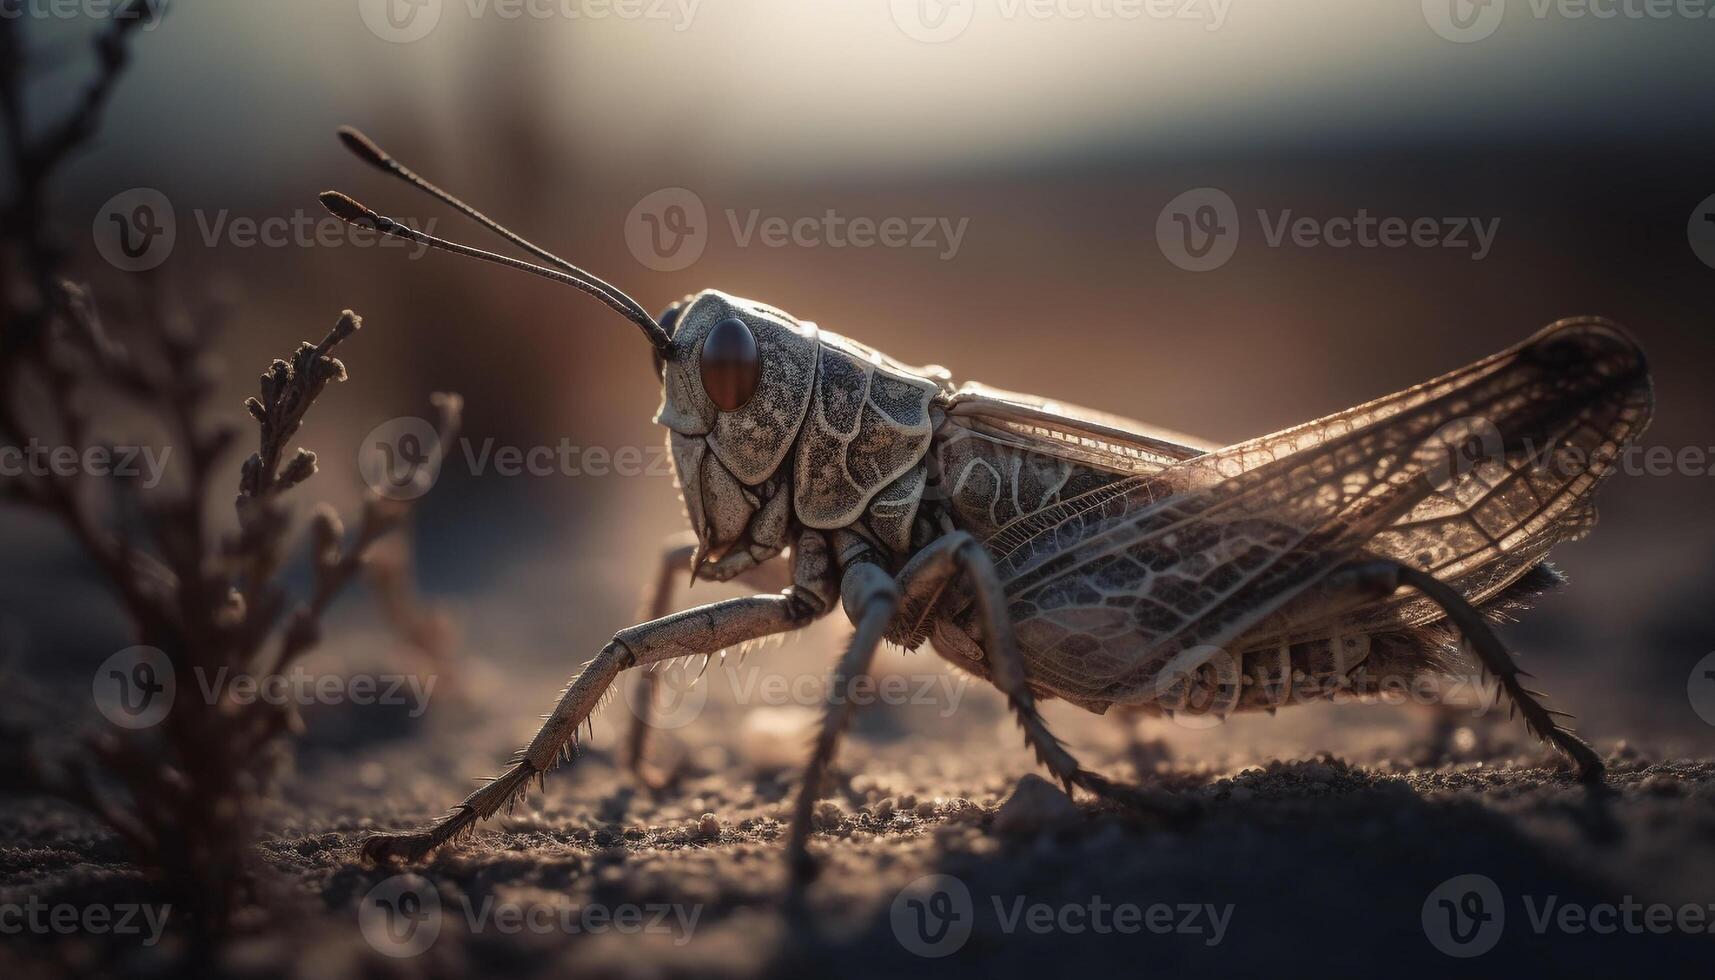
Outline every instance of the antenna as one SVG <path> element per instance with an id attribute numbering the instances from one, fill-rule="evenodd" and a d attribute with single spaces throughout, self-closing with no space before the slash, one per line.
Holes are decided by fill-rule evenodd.
<path id="1" fill-rule="evenodd" d="M 561 260 L 555 260 L 566 271 L 560 271 L 419 232 L 371 209 L 345 194 L 335 191 L 326 191 L 318 197 L 328 212 L 348 223 L 439 250 L 511 268 L 574 287 L 594 297 L 638 325 L 658 352 L 665 354 L 671 347 L 671 338 L 658 322 L 629 297 L 600 280 Z M 485 224 L 498 228 L 486 219 L 482 219 Z"/>

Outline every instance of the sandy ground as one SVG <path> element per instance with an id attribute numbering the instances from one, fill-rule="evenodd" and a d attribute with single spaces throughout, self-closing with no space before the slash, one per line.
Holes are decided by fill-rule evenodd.
<path id="1" fill-rule="evenodd" d="M 1609 741 L 1610 785 L 1595 795 L 1571 783 L 1505 719 L 1480 719 L 1446 759 L 1423 758 L 1428 716 L 1374 706 L 1306 708 L 1201 731 L 1159 721 L 1137 730 L 1054 705 L 1049 719 L 1092 764 L 1123 778 L 1147 777 L 1196 808 L 1191 817 L 1169 822 L 1081 798 L 1074 804 L 1038 778 L 992 691 L 942 686 L 939 704 L 880 704 L 862 711 L 820 815 L 816 850 L 826 861 L 803 919 L 781 914 L 781 847 L 806 709 L 789 704 L 736 705 L 746 680 L 715 668 L 708 700 L 656 740 L 654 759 L 680 776 L 667 791 L 649 793 L 615 765 L 615 746 L 628 718 L 623 702 L 604 711 L 586 753 L 523 808 L 401 877 L 357 862 L 351 845 L 371 828 L 415 826 L 469 789 L 465 776 L 491 770 L 533 722 L 493 707 L 551 693 L 551 680 L 469 672 L 421 716 L 319 708 L 263 850 L 277 890 L 274 910 L 219 960 L 233 975 L 290 977 L 425 976 L 985 975 L 1027 978 L 1098 967 L 1156 974 L 1443 975 L 1454 969 L 1610 976 L 1649 965 L 1654 975 L 1706 975 L 1715 937 L 1715 764 Z M 151 900 L 115 843 L 83 821 L 36 801 L 9 801 L 0 820 L 0 860 L 8 902 L 32 895 L 50 904 Z M 85 934 L 8 936 L 4 958 L 29 976 L 98 972 L 150 977 L 170 968 L 186 940 L 170 921 L 161 943 Z M 933 662 L 890 651 L 881 668 L 922 685 L 957 682 Z M 1472 937 L 1468 960 L 1447 956 L 1449 928 Z"/>

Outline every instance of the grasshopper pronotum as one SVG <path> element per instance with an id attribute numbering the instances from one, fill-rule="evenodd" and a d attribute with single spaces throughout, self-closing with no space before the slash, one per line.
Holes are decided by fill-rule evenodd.
<path id="1" fill-rule="evenodd" d="M 417 233 L 335 192 L 322 199 L 338 217 L 406 240 L 531 272 L 584 290 L 638 325 L 651 345 L 663 389 L 660 412 L 696 543 L 668 551 L 652 620 L 620 631 L 570 683 L 540 731 L 503 772 L 425 831 L 369 837 L 367 856 L 416 858 L 515 801 L 576 749 L 577 733 L 622 671 L 720 650 L 800 628 L 841 605 L 856 631 L 834 672 L 824 719 L 801 784 L 787 846 L 794 883 L 807 878 L 811 806 L 851 709 L 844 684 L 867 671 L 881 641 L 934 650 L 1002 691 L 1041 763 L 1065 786 L 1142 805 L 1157 799 L 1084 769 L 1044 725 L 1036 701 L 1056 696 L 1098 713 L 1113 707 L 1226 716 L 1447 670 L 1460 636 L 1536 733 L 1567 755 L 1585 780 L 1600 780 L 1602 760 L 1529 690 L 1489 620 L 1558 580 L 1544 560 L 1551 546 L 1585 531 L 1595 519 L 1590 496 L 1651 415 L 1651 385 L 1641 350 L 1611 322 L 1589 318 L 1559 321 L 1515 347 L 1433 380 L 1314 422 L 1225 448 L 1196 446 L 1129 421 L 974 385 L 955 386 L 943 369 L 916 369 L 763 304 L 708 290 L 674 305 L 658 320 L 613 286 L 522 239 L 413 173 L 352 129 L 341 138 L 362 159 L 451 205 L 550 265 L 551 269 Z M 692 577 L 784 589 L 668 613 L 674 567 L 688 562 Z M 635 765 L 646 720 L 632 737 Z"/>

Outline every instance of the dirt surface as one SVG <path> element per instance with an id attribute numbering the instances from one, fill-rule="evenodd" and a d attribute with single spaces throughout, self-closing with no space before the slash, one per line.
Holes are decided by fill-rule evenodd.
<path id="1" fill-rule="evenodd" d="M 469 790 L 463 775 L 490 771 L 531 721 L 494 710 L 536 682 L 469 673 L 421 717 L 321 709 L 263 846 L 274 905 L 217 964 L 244 976 L 878 976 L 1042 976 L 1096 968 L 1162 975 L 1444 975 L 1454 968 L 1610 977 L 1648 965 L 1656 976 L 1703 975 L 1715 945 L 1715 764 L 1607 741 L 1609 786 L 1594 794 L 1571 782 L 1502 717 L 1457 733 L 1452 756 L 1423 765 L 1425 719 L 1375 707 L 1311 708 L 1199 732 L 1157 720 L 1139 730 L 1054 705 L 1049 719 L 1093 765 L 1128 780 L 1144 776 L 1190 808 L 1172 820 L 1065 796 L 1036 776 L 997 698 L 972 684 L 952 710 L 882 704 L 861 713 L 819 815 L 815 848 L 825 864 L 801 918 L 781 913 L 782 843 L 806 708 L 731 704 L 719 673 L 695 719 L 661 734 L 652 758 L 679 775 L 671 787 L 652 794 L 614 764 L 627 711 L 610 705 L 584 755 L 518 811 L 412 869 L 364 867 L 352 845 L 372 828 L 415 826 Z M 114 842 L 85 821 L 36 801 L 9 801 L 0 820 L 0 865 L 9 902 L 81 905 L 154 899 Z M 175 967 L 187 934 L 171 917 L 159 944 L 84 933 L 9 935 L 4 959 L 34 976 L 98 972 L 150 977 Z M 1485 953 L 1463 961 L 1444 954 L 1450 911 L 1467 934 L 1500 905 L 1499 934 Z M 881 669 L 939 676 L 941 669 L 893 651 Z"/>

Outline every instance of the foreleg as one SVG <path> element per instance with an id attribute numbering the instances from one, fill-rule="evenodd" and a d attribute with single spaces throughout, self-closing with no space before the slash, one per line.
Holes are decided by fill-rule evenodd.
<path id="1" fill-rule="evenodd" d="M 667 782 L 667 778 L 650 774 L 646 763 L 648 743 L 657 696 L 658 674 L 650 669 L 638 673 L 630 705 L 634 714 L 626 737 L 623 758 L 628 769 L 647 786 L 658 789 Z M 657 576 L 641 614 L 646 622 L 666 617 L 671 609 L 675 588 L 680 579 L 687 576 L 696 548 L 695 534 L 685 532 L 670 538 L 663 552 Z M 790 566 L 785 561 L 775 561 L 756 566 L 734 577 L 734 582 L 765 592 L 784 588 L 791 584 Z"/>
<path id="2" fill-rule="evenodd" d="M 804 627 L 823 609 L 816 599 L 795 588 L 783 594 L 727 600 L 668 616 L 620 631 L 566 688 L 554 709 L 534 738 L 517 754 L 508 769 L 469 796 L 428 829 L 410 833 L 373 835 L 363 843 L 364 856 L 372 860 L 399 858 L 414 861 L 504 807 L 511 808 L 527 791 L 531 780 L 544 781 L 547 772 L 575 752 L 578 730 L 588 719 L 621 671 L 686 656 L 709 655 L 731 646 Z"/>

